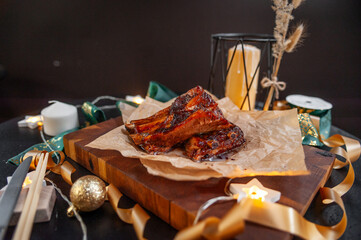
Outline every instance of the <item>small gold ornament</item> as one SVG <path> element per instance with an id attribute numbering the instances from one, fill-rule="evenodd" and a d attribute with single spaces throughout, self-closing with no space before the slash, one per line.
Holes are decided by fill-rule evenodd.
<path id="1" fill-rule="evenodd" d="M 69 207 L 67 212 L 68 216 L 72 216 L 74 211 L 78 210 L 80 211 L 87 212 L 95 210 L 100 207 L 104 203 L 106 196 L 106 188 L 105 184 L 102 180 L 95 176 L 89 175 L 82 177 L 75 181 L 71 188 L 70 193 L 70 199 L 74 206 Z"/>

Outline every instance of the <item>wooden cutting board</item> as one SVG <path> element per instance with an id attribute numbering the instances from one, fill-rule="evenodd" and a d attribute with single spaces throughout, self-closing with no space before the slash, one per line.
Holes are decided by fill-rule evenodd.
<path id="1" fill-rule="evenodd" d="M 186 227 L 192 224 L 199 207 L 210 198 L 224 195 L 224 188 L 227 178 L 214 178 L 203 181 L 175 181 L 148 174 L 138 159 L 127 158 L 122 156 L 117 150 L 102 150 L 84 147 L 89 143 L 105 133 L 123 124 L 121 116 L 77 131 L 64 136 L 64 145 L 67 156 L 80 164 L 107 182 L 116 185 L 121 192 L 128 196 L 178 230 Z M 331 172 L 335 156 L 325 151 L 304 145 L 307 167 L 311 174 L 304 176 L 270 176 L 256 177 L 266 187 L 280 191 L 282 195 L 279 203 L 292 207 L 303 215 L 307 209 L 320 187 L 324 186 Z M 267 239 L 290 239 L 290 234 L 247 222 L 245 232 L 237 237 L 237 239 L 257 239 L 261 237 Z M 235 203 L 229 202 L 212 206 L 203 217 L 212 216 L 222 217 Z M 234 182 L 247 183 L 252 178 L 240 178 Z"/>

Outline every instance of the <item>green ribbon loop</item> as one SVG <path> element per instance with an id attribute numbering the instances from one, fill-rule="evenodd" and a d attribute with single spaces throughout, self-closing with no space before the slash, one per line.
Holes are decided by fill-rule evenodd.
<path id="1" fill-rule="evenodd" d="M 148 96 L 158 101 L 162 102 L 166 102 L 173 98 L 177 97 L 178 95 L 168 88 L 161 84 L 156 82 L 151 81 L 149 84 L 147 95 Z"/>
<path id="2" fill-rule="evenodd" d="M 89 102 L 84 102 L 81 108 L 82 111 L 85 117 L 87 122 L 91 125 L 102 122 L 106 120 L 106 117 L 103 111 L 93 104 Z"/>
<path id="3" fill-rule="evenodd" d="M 324 145 L 319 139 L 326 139 L 330 136 L 330 132 L 332 123 L 331 114 L 331 109 L 325 110 L 316 110 L 304 108 L 289 104 L 290 108 L 297 108 L 299 115 L 298 117 L 301 131 L 303 140 L 302 144 L 307 145 L 320 147 Z M 318 129 L 315 124 L 312 120 L 312 116 L 316 116 L 315 117 L 319 118 L 318 123 Z"/>
<path id="4" fill-rule="evenodd" d="M 310 113 L 310 115 L 316 116 L 320 118 L 319 127 L 319 131 L 322 139 L 326 139 L 330 136 L 331 124 L 331 110 L 315 110 L 315 111 Z"/>
<path id="5" fill-rule="evenodd" d="M 78 130 L 78 128 L 74 128 L 74 129 L 69 130 L 55 136 L 47 141 L 48 145 L 46 143 L 42 143 L 34 145 L 17 155 L 9 159 L 7 162 L 17 165 L 19 165 L 21 159 L 28 151 L 33 150 L 46 151 L 50 152 L 54 150 L 55 151 L 62 151 L 64 147 L 63 140 L 63 136 L 74 131 Z M 51 148 L 48 147 L 50 146 Z"/>
<path id="6" fill-rule="evenodd" d="M 304 145 L 317 146 L 319 147 L 323 145 L 319 139 L 319 134 L 317 130 L 317 129 L 312 121 L 310 116 L 309 113 L 299 113 L 298 115 L 298 119 L 300 127 L 302 138 L 302 144 Z"/>

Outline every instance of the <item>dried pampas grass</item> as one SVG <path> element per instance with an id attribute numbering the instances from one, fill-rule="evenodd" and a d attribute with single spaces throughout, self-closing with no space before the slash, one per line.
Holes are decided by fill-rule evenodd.
<path id="1" fill-rule="evenodd" d="M 302 41 L 302 37 L 304 30 L 304 26 L 303 24 L 299 24 L 292 34 L 290 36 L 286 41 L 286 46 L 285 51 L 289 53 L 293 52 L 296 48 Z"/>
<path id="2" fill-rule="evenodd" d="M 302 3 L 304 0 L 293 0 L 292 3 L 292 4 L 294 8 L 295 9 L 299 7 Z"/>
<path id="3" fill-rule="evenodd" d="M 273 70 L 271 79 L 278 79 L 277 77 L 280 65 L 284 52 L 290 53 L 294 51 L 299 43 L 302 37 L 304 30 L 304 25 L 302 24 L 298 25 L 294 32 L 286 39 L 290 21 L 294 18 L 292 14 L 292 11 L 300 6 L 304 0 L 292 0 L 290 3 L 289 0 L 273 0 L 273 4 L 272 8 L 276 14 L 274 32 L 274 38 L 276 39 L 276 43 L 272 46 L 273 55 L 276 59 L 273 66 Z M 274 88 L 278 86 L 276 82 L 274 82 L 270 90 L 266 101 L 263 110 L 268 110 L 271 101 L 273 96 Z M 273 80 L 271 81 L 277 81 Z"/>

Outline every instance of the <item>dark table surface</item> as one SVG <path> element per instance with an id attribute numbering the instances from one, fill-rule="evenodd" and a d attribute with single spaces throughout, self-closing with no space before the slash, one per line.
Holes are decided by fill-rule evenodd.
<path id="1" fill-rule="evenodd" d="M 16 123 L 25 117 L 19 117 L 0 124 L 0 188 L 6 185 L 6 176 L 11 176 L 16 168 L 14 165 L 6 163 L 8 159 L 35 144 L 42 142 L 38 129 L 19 128 Z M 132 226 L 121 221 L 107 201 L 102 207 L 92 212 L 86 213 L 80 213 L 87 227 L 88 239 L 137 239 Z M 66 212 L 68 205 L 57 192 L 57 198 L 50 222 L 34 224 L 31 239 L 82 239 L 82 232 L 79 223 L 75 218 L 68 218 Z M 361 178 L 358 176 L 361 171 L 361 161 L 359 160 L 353 164 L 356 174 L 356 178 L 353 186 L 350 191 L 342 197 L 346 208 L 348 219 L 348 225 L 342 239 L 361 239 Z M 316 208 L 313 202 L 305 216 L 305 217 L 311 221 L 321 224 L 335 224 L 342 217 L 342 211 L 338 206 L 333 204 L 320 210 Z M 154 215 L 149 212 L 151 218 L 145 229 L 145 237 L 149 239 L 173 239 L 177 231 Z M 347 169 L 342 169 L 333 171 L 326 185 L 331 187 L 341 182 L 347 173 Z M 70 188 L 59 176 L 52 173 L 49 176 L 68 197 Z M 70 159 L 67 158 L 77 170 L 73 179 L 76 179 L 80 177 L 91 173 Z M 338 133 L 347 136 L 357 138 L 339 128 L 332 126 L 332 134 Z M 14 227 L 9 227 L 6 235 L 6 239 L 10 239 L 14 231 Z M 113 111 L 109 110 L 106 113 L 109 118 L 118 114 Z"/>

